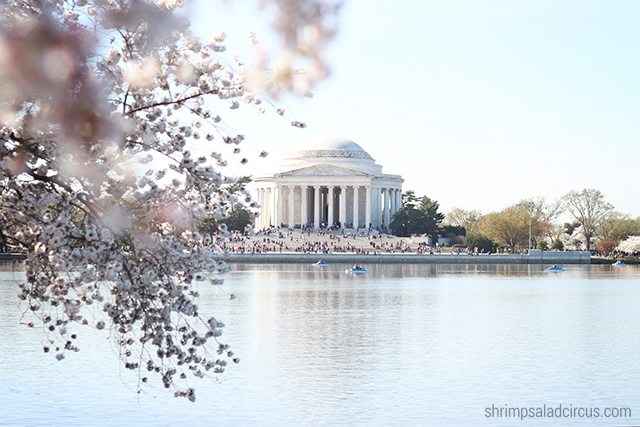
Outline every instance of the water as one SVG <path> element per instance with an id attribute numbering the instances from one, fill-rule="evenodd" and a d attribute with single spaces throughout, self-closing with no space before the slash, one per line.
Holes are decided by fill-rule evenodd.
<path id="1" fill-rule="evenodd" d="M 193 382 L 199 393 L 195 404 L 174 397 L 152 384 L 140 396 L 135 393 L 136 378 L 121 369 L 105 332 L 79 330 L 81 351 L 60 362 L 42 352 L 43 333 L 18 325 L 20 315 L 15 286 L 22 276 L 20 272 L 0 271 L 0 425 L 120 426 L 197 425 L 520 425 L 626 425 L 640 423 L 640 267 L 568 266 L 564 273 L 548 273 L 540 266 L 371 265 L 366 275 L 347 275 L 343 264 L 320 268 L 309 265 L 238 265 L 223 287 L 201 287 L 200 312 L 214 314 L 228 325 L 224 336 L 241 358 L 241 364 L 230 367 L 222 377 Z M 508 406 L 629 407 L 633 417 L 622 419 L 543 419 L 523 421 L 512 418 L 486 418 L 485 410 L 493 404 L 498 408 Z"/>

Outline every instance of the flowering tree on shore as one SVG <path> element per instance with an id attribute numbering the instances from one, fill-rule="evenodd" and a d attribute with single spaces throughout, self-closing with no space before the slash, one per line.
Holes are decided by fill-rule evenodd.
<path id="1" fill-rule="evenodd" d="M 624 253 L 631 254 L 640 254 L 640 236 L 629 236 L 617 246 L 616 250 Z"/>
<path id="2" fill-rule="evenodd" d="M 568 211 L 582 227 L 582 232 L 585 238 L 587 251 L 591 250 L 591 239 L 595 234 L 597 229 L 605 223 L 608 215 L 613 210 L 613 206 L 609 203 L 605 201 L 604 196 L 599 190 L 593 189 L 584 189 L 579 192 L 574 190 L 568 193 L 564 196 L 565 205 Z"/>
<path id="3" fill-rule="evenodd" d="M 177 395 L 195 400 L 195 390 L 186 386 L 187 377 L 222 372 L 229 361 L 239 362 L 229 347 L 219 340 L 224 324 L 213 316 L 205 316 L 196 305 L 197 282 L 220 284 L 220 280 L 209 273 L 224 269 L 195 228 L 202 215 L 224 218 L 230 206 L 238 202 L 255 205 L 242 185 L 237 192 L 228 190 L 234 179 L 218 172 L 226 163 L 220 146 L 231 146 L 236 154 L 244 136 L 225 127 L 222 112 L 246 104 L 264 108 L 259 92 L 275 96 L 286 91 L 305 92 L 327 73 L 321 51 L 332 35 L 337 6 L 321 0 L 274 0 L 265 2 L 277 11 L 275 25 L 283 40 L 284 58 L 275 69 L 249 69 L 241 60 L 225 57 L 225 33 L 203 42 L 191 32 L 188 22 L 176 11 L 184 0 L 9 0 L 0 5 L 0 214 L 2 239 L 10 249 L 26 254 L 26 279 L 18 292 L 29 312 L 24 321 L 31 328 L 42 324 L 49 335 L 43 350 L 60 360 L 79 348 L 78 326 L 109 330 L 119 346 L 124 366 L 139 373 L 139 388 L 154 375 Z M 193 147 L 207 147 L 208 156 L 194 156 Z M 300 63 L 308 67 L 304 74 L 296 71 Z"/>

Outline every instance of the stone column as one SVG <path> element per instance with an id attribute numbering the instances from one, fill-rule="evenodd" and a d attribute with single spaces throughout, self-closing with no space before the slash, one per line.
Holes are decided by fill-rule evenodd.
<path id="1" fill-rule="evenodd" d="M 333 225 L 334 221 L 334 187 L 332 186 L 328 186 L 328 215 L 327 222 L 329 227 Z"/>
<path id="2" fill-rule="evenodd" d="M 266 216 L 265 221 L 266 219 L 266 225 L 273 225 L 274 219 L 273 208 L 274 204 L 273 201 L 274 189 L 271 187 L 266 189 L 266 198 L 265 200 L 267 205 L 266 208 L 265 212 Z"/>
<path id="3" fill-rule="evenodd" d="M 386 204 L 389 215 L 386 216 L 384 225 L 388 228 L 391 221 L 391 217 L 393 214 L 393 202 L 391 199 L 391 194 L 392 190 L 389 188 L 387 188 L 387 192 L 385 193 L 387 197 Z"/>
<path id="4" fill-rule="evenodd" d="M 383 215 L 384 215 L 383 219 L 385 228 L 388 227 L 389 223 L 390 211 L 390 189 L 386 187 L 383 191 Z"/>
<path id="5" fill-rule="evenodd" d="M 294 200 L 294 191 L 295 187 L 293 185 L 289 185 L 288 188 L 288 224 L 289 228 L 293 228 L 295 224 L 295 220 L 294 215 L 295 217 Z"/>
<path id="6" fill-rule="evenodd" d="M 391 189 L 391 206 L 392 204 L 391 213 L 390 217 L 391 216 L 397 212 L 397 189 L 393 188 L 395 189 Z"/>
<path id="7" fill-rule="evenodd" d="M 385 221 L 387 218 L 387 212 L 389 212 L 389 200 L 387 197 L 387 189 L 385 188 L 381 188 L 380 191 L 381 209 L 380 219 L 381 225 L 386 225 Z"/>
<path id="8" fill-rule="evenodd" d="M 368 228 L 372 221 L 371 216 L 372 207 L 371 204 L 371 187 L 367 186 L 365 190 L 365 227 L 368 231 Z"/>
<path id="9" fill-rule="evenodd" d="M 380 192 L 380 197 L 379 199 L 381 202 L 379 211 L 380 215 L 380 225 L 383 226 L 385 225 L 385 217 L 386 212 L 387 212 L 385 203 L 386 199 L 386 189 L 381 187 Z"/>
<path id="10" fill-rule="evenodd" d="M 353 198 L 353 228 L 357 233 L 357 231 L 359 227 L 359 187 L 354 185 L 353 190 L 354 193 Z"/>
<path id="11" fill-rule="evenodd" d="M 383 197 L 384 197 L 382 188 L 377 188 L 376 191 L 376 206 L 377 204 L 376 214 L 377 218 L 376 219 L 377 226 L 379 227 L 383 225 L 383 221 L 382 212 L 384 204 L 383 203 Z"/>
<path id="12" fill-rule="evenodd" d="M 396 211 L 399 211 L 402 207 L 402 196 L 401 189 L 399 188 L 397 189 L 396 190 L 396 200 L 397 198 L 396 205 Z"/>
<path id="13" fill-rule="evenodd" d="M 271 189 L 269 188 L 265 188 L 264 191 L 264 216 L 263 225 L 264 227 L 268 227 L 271 222 Z"/>
<path id="14" fill-rule="evenodd" d="M 268 208 L 269 204 L 268 195 L 269 197 L 268 189 L 263 187 L 262 192 L 261 204 L 262 206 L 262 215 L 261 224 L 262 228 L 264 228 L 268 227 L 269 213 Z"/>
<path id="15" fill-rule="evenodd" d="M 263 197 L 263 189 L 259 187 L 256 191 L 256 197 L 255 201 L 259 204 L 258 216 L 255 220 L 255 229 L 262 228 L 262 223 L 264 219 L 264 215 L 263 210 L 264 210 Z"/>
<path id="16" fill-rule="evenodd" d="M 341 186 L 340 188 L 339 203 L 339 221 L 341 225 L 342 229 L 343 228 L 345 227 L 346 217 L 346 197 L 347 187 L 345 186 Z"/>
<path id="17" fill-rule="evenodd" d="M 268 223 L 270 215 L 268 210 L 269 206 L 269 192 L 267 188 L 263 188 L 262 191 L 261 206 L 262 204 L 262 217 L 261 224 L 262 228 L 266 228 L 269 224 Z"/>
<path id="18" fill-rule="evenodd" d="M 303 230 L 306 225 L 307 225 L 308 221 L 308 189 L 307 185 L 303 185 L 302 187 L 301 185 L 301 226 Z"/>
<path id="19" fill-rule="evenodd" d="M 320 186 L 316 185 L 315 187 L 314 185 L 314 227 L 316 230 L 320 228 Z"/>
<path id="20" fill-rule="evenodd" d="M 281 221 L 281 204 L 282 186 L 278 185 L 275 188 L 273 200 L 274 200 L 274 222 L 276 227 L 280 227 Z"/>

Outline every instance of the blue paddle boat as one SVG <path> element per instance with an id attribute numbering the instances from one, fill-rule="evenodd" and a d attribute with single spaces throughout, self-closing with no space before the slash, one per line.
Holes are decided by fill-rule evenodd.
<path id="1" fill-rule="evenodd" d="M 328 265 L 328 263 L 322 260 L 318 260 L 318 261 L 312 264 L 312 265 L 320 267 L 323 267 Z"/>
<path id="2" fill-rule="evenodd" d="M 364 267 L 357 264 L 356 264 L 350 268 L 345 271 L 348 273 L 352 273 L 356 274 L 365 273 L 367 272 L 367 269 Z"/>
<path id="3" fill-rule="evenodd" d="M 627 265 L 622 261 L 618 260 L 616 262 L 612 263 L 613 266 L 617 266 L 618 267 Z"/>
<path id="4" fill-rule="evenodd" d="M 562 267 L 554 264 L 546 269 L 547 271 L 552 272 L 562 272 L 566 270 Z"/>

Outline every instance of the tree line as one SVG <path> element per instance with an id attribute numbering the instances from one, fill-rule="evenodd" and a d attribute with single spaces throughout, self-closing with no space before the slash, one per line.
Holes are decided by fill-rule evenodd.
<path id="1" fill-rule="evenodd" d="M 544 250 L 553 249 L 557 250 L 572 249 L 596 250 L 604 254 L 609 254 L 617 247 L 619 243 L 630 236 L 640 235 L 640 217 L 635 218 L 615 210 L 612 204 L 606 201 L 601 191 L 587 188 L 579 191 L 571 191 L 558 200 L 550 201 L 542 197 L 524 199 L 499 211 L 485 214 L 475 209 L 454 208 L 445 215 L 439 212 L 439 203 L 425 196 L 417 197 L 412 190 L 403 194 L 403 207 L 395 214 L 390 223 L 392 233 L 402 237 L 419 234 L 429 235 L 434 242 L 441 236 L 453 237 L 450 241 L 489 252 L 498 248 L 503 248 L 513 252 L 522 249 L 536 248 Z M 560 217 L 566 213 L 571 218 L 571 222 L 560 222 Z"/>

